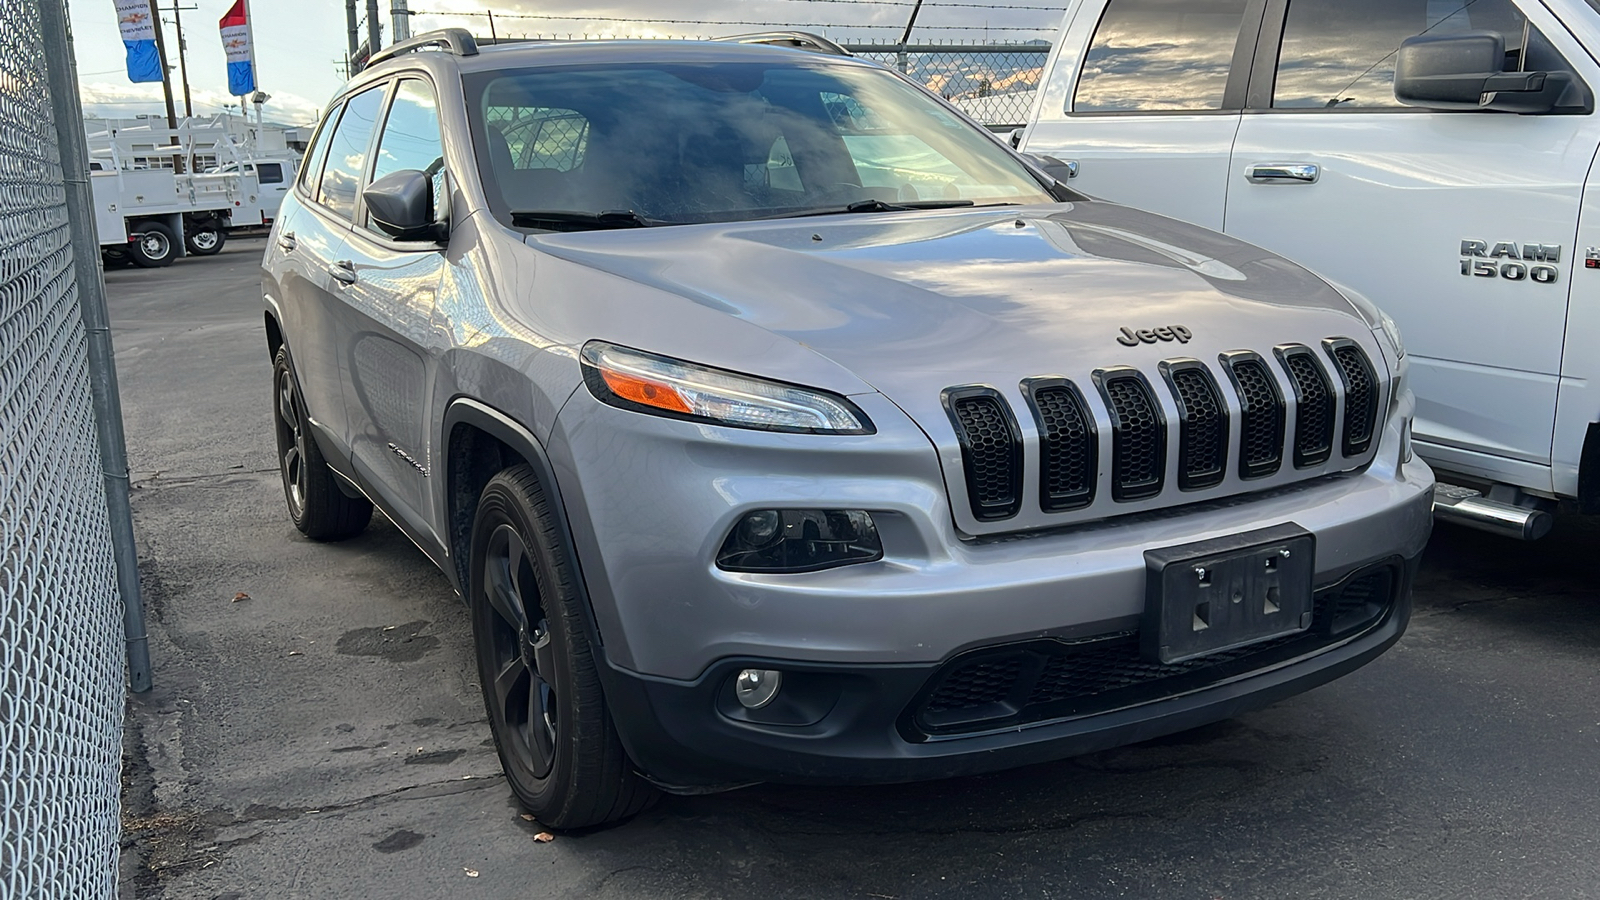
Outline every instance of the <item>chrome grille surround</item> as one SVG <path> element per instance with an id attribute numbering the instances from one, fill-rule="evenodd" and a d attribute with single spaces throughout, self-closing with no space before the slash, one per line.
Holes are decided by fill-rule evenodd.
<path id="1" fill-rule="evenodd" d="M 957 529 L 975 537 L 1008 535 L 1161 510 L 1286 486 L 1363 468 L 1373 461 L 1391 404 L 1392 376 L 1382 367 L 1376 342 L 1336 336 L 1314 342 L 1281 344 L 1265 354 L 1243 349 L 1222 352 L 1206 360 L 1186 357 L 1093 369 L 1078 375 L 1023 375 L 1013 386 L 967 385 L 947 389 L 942 396 L 958 441 L 940 444 Z M 1207 394 L 1217 405 L 1218 428 L 1196 427 L 1196 414 L 1211 421 Z M 1369 373 L 1370 399 L 1346 396 Z M 977 483 L 976 497 L 966 486 Z"/>

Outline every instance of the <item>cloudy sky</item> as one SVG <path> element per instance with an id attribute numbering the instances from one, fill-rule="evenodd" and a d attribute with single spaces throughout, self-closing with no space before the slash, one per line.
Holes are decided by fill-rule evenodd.
<path id="1" fill-rule="evenodd" d="M 484 35 L 490 30 L 484 11 L 493 9 L 498 36 L 713 36 L 770 27 L 803 27 L 842 41 L 896 40 L 910 12 L 910 0 L 617 0 L 595 3 L 554 0 L 411 0 L 413 32 L 448 26 L 464 26 Z M 292 124 L 311 119 L 343 81 L 338 67 L 346 48 L 345 5 L 337 0 L 253 0 L 252 10 L 259 86 L 273 97 L 265 108 L 266 117 Z M 93 116 L 164 112 L 159 83 L 135 85 L 127 81 L 113 0 L 70 0 L 70 10 L 85 111 Z M 1065 0 L 925 0 L 913 40 L 1019 41 L 1052 37 Z M 226 94 L 226 71 L 217 23 L 234 0 L 175 0 L 187 9 L 182 12 L 191 89 L 196 115 L 216 113 L 238 100 Z M 177 65 L 177 40 L 171 11 L 164 13 L 170 63 Z M 385 44 L 389 41 L 388 0 L 381 0 Z M 179 114 L 182 110 L 181 87 L 173 74 Z M 174 0 L 159 0 L 169 10 Z"/>

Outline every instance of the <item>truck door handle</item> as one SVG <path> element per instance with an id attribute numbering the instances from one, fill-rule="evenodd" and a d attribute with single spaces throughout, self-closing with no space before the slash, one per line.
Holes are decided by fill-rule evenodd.
<path id="1" fill-rule="evenodd" d="M 285 252 L 293 251 L 297 246 L 294 232 L 290 231 L 281 233 L 277 239 L 278 246 Z"/>
<path id="2" fill-rule="evenodd" d="M 1273 164 L 1257 164 L 1249 166 L 1245 173 L 1247 180 L 1256 184 L 1312 184 L 1318 182 L 1320 175 L 1320 166 L 1313 164 L 1281 163 Z"/>
<path id="3" fill-rule="evenodd" d="M 344 284 L 355 284 L 359 278 L 354 271 L 353 261 L 348 260 L 339 260 L 327 269 L 330 275 L 336 280 Z"/>

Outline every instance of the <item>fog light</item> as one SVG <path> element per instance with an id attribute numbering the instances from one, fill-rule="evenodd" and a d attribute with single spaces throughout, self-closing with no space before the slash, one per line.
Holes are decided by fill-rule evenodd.
<path id="1" fill-rule="evenodd" d="M 724 570 L 743 572 L 793 573 L 812 571 L 849 564 L 882 559 L 882 547 L 872 516 L 861 510 L 765 510 L 752 511 L 738 521 L 728 535 L 717 557 L 717 565 Z"/>
<path id="2" fill-rule="evenodd" d="M 769 704 L 776 696 L 782 684 L 782 674 L 779 670 L 745 669 L 739 672 L 735 682 L 735 694 L 741 705 L 749 709 L 759 709 Z"/>

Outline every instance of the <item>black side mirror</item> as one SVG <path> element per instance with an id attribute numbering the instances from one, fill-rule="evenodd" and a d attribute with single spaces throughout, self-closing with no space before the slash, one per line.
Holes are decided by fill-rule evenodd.
<path id="1" fill-rule="evenodd" d="M 1063 160 L 1052 156 L 1030 153 L 1020 154 L 1042 171 L 1063 184 L 1069 180 L 1077 177 L 1078 171 L 1078 162 Z"/>
<path id="2" fill-rule="evenodd" d="M 1505 44 L 1503 36 L 1497 32 L 1479 31 L 1442 35 L 1421 35 L 1404 40 L 1398 52 L 1394 86 L 1395 97 L 1402 103 L 1423 108 L 1487 110 L 1531 114 L 1581 110 L 1593 104 L 1586 89 L 1569 72 L 1504 72 Z"/>
<path id="3" fill-rule="evenodd" d="M 432 179 L 421 170 L 399 170 L 386 175 L 369 185 L 362 194 L 373 226 L 385 234 L 402 241 L 423 240 L 442 240 L 445 235 L 444 224 L 435 222 Z"/>

